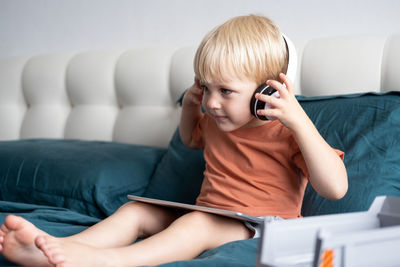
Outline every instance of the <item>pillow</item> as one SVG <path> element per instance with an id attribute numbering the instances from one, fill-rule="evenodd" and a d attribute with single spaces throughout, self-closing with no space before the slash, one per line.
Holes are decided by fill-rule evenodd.
<path id="1" fill-rule="evenodd" d="M 111 214 L 122 204 L 127 201 L 126 195 L 130 193 L 139 195 L 143 194 L 159 160 L 165 152 L 165 149 L 109 142 L 65 140 L 33 139 L 31 140 L 6 141 L 0 142 L 0 200 L 44 205 L 68 208 L 74 211 L 91 216 L 102 218 Z"/>
<path id="2" fill-rule="evenodd" d="M 169 144 L 167 151 L 158 165 L 146 191 L 143 196 L 153 198 L 192 204 L 194 204 L 199 193 L 203 178 L 203 174 L 205 167 L 205 162 L 203 156 L 203 150 L 195 150 L 187 148 L 182 142 L 180 138 L 179 129 L 176 130 Z"/>
<path id="3" fill-rule="evenodd" d="M 336 201 L 330 201 L 321 197 L 308 184 L 303 203 L 302 212 L 303 216 L 348 212 L 363 211 L 367 210 L 375 197 L 381 195 L 400 196 L 400 92 L 391 92 L 384 94 L 373 93 L 345 95 L 329 97 L 298 97 L 299 102 L 314 123 L 321 134 L 331 146 L 345 152 L 344 162 L 348 172 L 349 188 L 347 193 L 343 199 Z"/>

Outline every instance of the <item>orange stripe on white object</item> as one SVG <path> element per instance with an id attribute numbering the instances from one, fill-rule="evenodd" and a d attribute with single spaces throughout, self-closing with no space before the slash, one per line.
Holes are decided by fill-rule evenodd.
<path id="1" fill-rule="evenodd" d="M 320 267 L 333 267 L 334 250 L 330 249 L 328 249 L 324 251 L 321 256 L 321 262 L 319 266 Z"/>

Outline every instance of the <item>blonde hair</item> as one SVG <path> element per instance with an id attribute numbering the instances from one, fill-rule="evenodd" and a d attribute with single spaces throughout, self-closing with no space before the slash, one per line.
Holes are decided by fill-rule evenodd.
<path id="1" fill-rule="evenodd" d="M 279 73 L 286 73 L 288 58 L 286 46 L 285 42 L 279 29 L 271 20 L 265 17 L 253 15 L 232 18 L 223 24 L 217 27 L 207 34 L 202 41 L 197 50 L 194 61 L 194 69 L 196 77 L 203 83 L 211 82 L 213 80 L 224 80 L 228 79 L 234 75 L 240 79 L 245 78 L 253 80 L 259 85 L 269 79 L 279 80 Z"/>

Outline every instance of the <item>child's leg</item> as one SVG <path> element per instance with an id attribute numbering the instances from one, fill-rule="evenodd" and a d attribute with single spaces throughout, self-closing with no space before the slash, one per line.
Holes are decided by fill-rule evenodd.
<path id="1" fill-rule="evenodd" d="M 159 232 L 163 230 L 167 227 L 178 217 L 178 213 L 176 211 L 153 205 L 137 202 L 129 202 L 122 206 L 113 214 L 109 217 L 89 228 L 75 235 L 64 238 L 67 240 L 86 244 L 98 248 L 105 248 L 125 246 L 132 244 L 137 238 L 144 238 Z"/>
<path id="2" fill-rule="evenodd" d="M 46 236 L 37 238 L 37 244 L 49 259 L 49 261 L 58 266 L 106 266 L 111 265 L 122 266 L 154 265 L 174 261 L 191 259 L 197 256 L 204 251 L 232 241 L 250 238 L 251 233 L 243 223 L 232 219 L 199 212 L 192 212 L 179 218 L 170 225 L 167 229 L 144 240 L 126 247 L 111 249 L 98 249 L 77 243 L 65 242 L 63 243 L 54 238 Z"/>
<path id="3" fill-rule="evenodd" d="M 118 211 L 108 218 L 85 231 L 77 235 L 65 238 L 53 238 L 62 242 L 83 242 L 89 245 L 98 246 L 102 248 L 113 246 L 125 246 L 132 243 L 138 237 L 144 237 L 159 232 L 169 225 L 177 216 L 173 211 L 145 204 L 135 203 L 131 202 L 124 205 Z M 35 245 L 35 239 L 39 236 L 49 236 L 29 222 L 21 217 L 11 215 L 5 218 L 5 222 L 0 229 L 0 252 L 9 260 L 24 266 L 46 266 L 48 260 L 43 254 Z"/>

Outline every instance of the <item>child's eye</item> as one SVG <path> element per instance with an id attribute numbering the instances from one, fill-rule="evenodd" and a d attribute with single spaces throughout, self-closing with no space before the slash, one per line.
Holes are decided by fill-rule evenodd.
<path id="1" fill-rule="evenodd" d="M 222 94 L 227 95 L 231 94 L 233 92 L 231 90 L 223 88 L 220 89 L 220 90 Z"/>
<path id="2" fill-rule="evenodd" d="M 208 90 L 207 86 L 203 85 L 201 85 L 201 89 L 204 91 L 207 91 Z"/>

